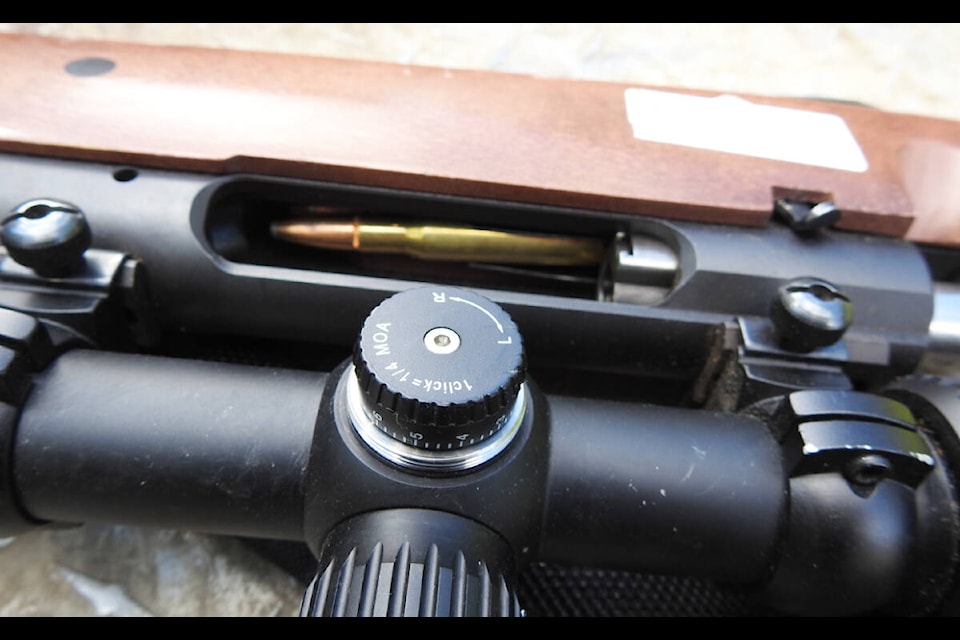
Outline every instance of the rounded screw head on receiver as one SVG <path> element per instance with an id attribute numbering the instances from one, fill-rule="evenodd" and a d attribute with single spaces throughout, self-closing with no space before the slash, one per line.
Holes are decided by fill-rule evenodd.
<path id="1" fill-rule="evenodd" d="M 807 352 L 834 344 L 841 338 L 853 321 L 853 306 L 851 301 L 839 288 L 828 282 L 817 278 L 797 278 L 780 287 L 772 304 L 770 314 L 782 346 L 790 351 Z"/>
<path id="2" fill-rule="evenodd" d="M 62 277 L 76 270 L 82 265 L 83 255 L 90 245 L 92 240 L 90 227 L 82 211 L 72 203 L 46 198 L 27 200 L 14 208 L 0 226 L 0 239 L 13 260 L 45 277 Z"/>

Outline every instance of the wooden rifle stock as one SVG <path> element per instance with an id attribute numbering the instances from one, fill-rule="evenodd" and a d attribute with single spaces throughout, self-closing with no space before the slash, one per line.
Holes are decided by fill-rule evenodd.
<path id="1" fill-rule="evenodd" d="M 832 201 L 842 212 L 838 229 L 906 238 L 921 243 L 960 246 L 960 122 L 886 112 L 855 104 L 814 100 L 740 96 L 748 104 L 841 117 L 866 160 L 866 170 L 847 170 L 637 138 L 632 130 L 627 95 L 634 85 L 253 52 L 54 39 L 19 35 L 0 35 L 0 92 L 0 151 L 128 165 L 222 174 L 245 173 L 320 180 L 668 218 L 750 226 L 766 226 L 778 197 Z M 672 95 L 710 97 L 717 94 L 677 90 Z"/>

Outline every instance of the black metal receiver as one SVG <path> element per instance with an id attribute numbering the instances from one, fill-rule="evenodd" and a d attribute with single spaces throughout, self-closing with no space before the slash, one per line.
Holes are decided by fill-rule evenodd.
<path id="1" fill-rule="evenodd" d="M 521 615 L 528 610 L 521 575 L 538 566 L 596 567 L 647 575 L 701 578 L 750 602 L 747 611 L 810 615 L 933 615 L 954 613 L 960 518 L 954 475 L 960 468 L 957 394 L 945 379 L 916 375 L 950 360 L 957 340 L 951 282 L 958 256 L 897 240 L 780 223 L 748 230 L 611 213 L 257 176 L 222 177 L 8 155 L 0 156 L 0 206 L 11 213 L 3 224 L 4 256 L 0 263 L 0 529 L 7 536 L 46 526 L 88 522 L 176 528 L 305 544 L 318 561 L 303 601 L 302 615 Z M 479 222 L 508 233 L 567 235 L 600 243 L 605 251 L 595 264 L 506 265 L 481 260 L 433 262 L 415 257 L 326 250 L 286 243 L 270 229 L 320 205 L 392 216 L 399 228 L 425 216 L 449 226 Z M 239 364 L 222 354 L 239 346 L 259 364 Z"/>

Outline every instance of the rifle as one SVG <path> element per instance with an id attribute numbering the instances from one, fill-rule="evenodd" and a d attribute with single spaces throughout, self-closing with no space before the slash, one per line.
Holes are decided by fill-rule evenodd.
<path id="1" fill-rule="evenodd" d="M 305 547 L 303 615 L 591 615 L 635 612 L 649 602 L 608 585 L 626 575 L 675 594 L 670 610 L 793 615 L 942 615 L 956 612 L 955 572 L 960 523 L 954 475 L 958 467 L 956 364 L 956 173 L 960 123 L 825 101 L 743 96 L 306 57 L 6 36 L 0 42 L 7 100 L 0 108 L 0 207 L 5 208 L 0 284 L 1 354 L 0 528 L 6 536 L 86 523 L 186 530 Z M 563 573 L 597 578 L 570 605 Z"/>

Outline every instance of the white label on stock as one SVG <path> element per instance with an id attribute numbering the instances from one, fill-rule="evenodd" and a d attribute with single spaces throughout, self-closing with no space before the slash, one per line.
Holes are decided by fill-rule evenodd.
<path id="1" fill-rule="evenodd" d="M 862 173 L 868 169 L 868 163 L 859 145 L 843 119 L 833 114 L 755 104 L 736 96 L 701 97 L 653 90 L 630 88 L 625 91 L 626 112 L 635 138 L 643 140 Z"/>

